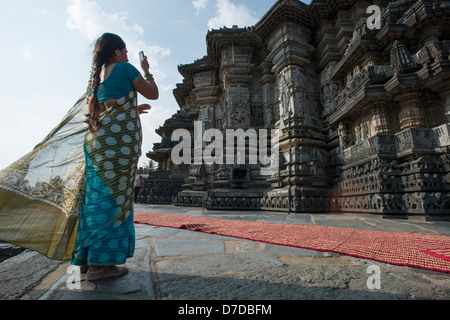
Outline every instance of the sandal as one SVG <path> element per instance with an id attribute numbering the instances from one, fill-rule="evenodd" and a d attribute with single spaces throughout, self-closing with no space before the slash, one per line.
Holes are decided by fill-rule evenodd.
<path id="1" fill-rule="evenodd" d="M 104 267 L 100 269 L 95 271 L 89 270 L 87 272 L 87 278 L 86 276 L 87 281 L 94 281 L 111 278 L 119 277 L 127 274 L 129 270 L 128 268 L 124 267 L 111 266 L 109 267 Z"/>

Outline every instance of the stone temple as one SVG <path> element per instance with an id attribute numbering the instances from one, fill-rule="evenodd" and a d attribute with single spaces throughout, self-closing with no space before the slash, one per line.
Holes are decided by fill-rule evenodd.
<path id="1" fill-rule="evenodd" d="M 391 215 L 450 215 L 450 155 L 450 2 L 434 0 L 364 1 L 342 0 L 314 0 L 308 5 L 296 0 L 278 0 L 255 26 L 241 28 L 237 26 L 208 31 L 206 38 L 207 55 L 192 63 L 178 66 L 184 79 L 173 91 L 180 110 L 157 130 L 162 140 L 146 155 L 159 163 L 158 171 L 151 174 L 139 198 L 139 202 L 202 207 L 208 209 L 270 210 L 291 213 L 316 212 L 352 212 Z M 225 151 L 213 150 L 212 155 L 225 158 L 231 148 L 226 148 L 225 131 L 232 129 L 252 130 L 258 134 L 263 129 L 276 129 L 278 153 L 272 159 L 278 166 L 268 174 L 262 170 L 265 164 L 219 161 L 212 163 L 194 161 L 195 152 L 205 150 L 211 142 L 194 140 L 196 123 L 201 123 L 200 136 L 210 128 L 222 132 L 224 141 L 219 141 Z M 172 150 L 182 141 L 171 136 L 178 128 L 192 133 L 190 161 L 175 165 L 171 157 Z M 247 156 L 257 145 L 249 136 L 238 148 Z M 269 151 L 274 135 L 265 140 Z"/>

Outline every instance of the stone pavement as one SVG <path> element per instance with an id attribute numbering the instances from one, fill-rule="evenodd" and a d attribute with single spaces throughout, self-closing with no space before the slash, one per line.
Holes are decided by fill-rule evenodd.
<path id="1" fill-rule="evenodd" d="M 85 276 L 66 262 L 53 261 L 35 252 L 26 251 L 0 263 L 0 300 L 212 300 L 394 300 L 426 299 L 437 300 L 450 300 L 450 274 L 397 266 L 336 254 L 275 245 L 191 231 L 142 225 L 136 225 L 137 246 L 135 256 L 126 262 L 131 271 L 123 277 L 99 281 L 92 283 L 85 280 Z M 364 229 L 450 235 L 450 221 L 440 220 L 428 221 L 423 217 L 400 219 L 369 215 L 347 214 L 310 214 L 288 215 L 280 213 L 260 211 L 250 212 L 238 212 L 206 211 L 202 209 L 138 204 L 134 210 L 144 211 L 279 223 L 313 224 Z M 81 281 L 72 281 L 79 276 Z"/>

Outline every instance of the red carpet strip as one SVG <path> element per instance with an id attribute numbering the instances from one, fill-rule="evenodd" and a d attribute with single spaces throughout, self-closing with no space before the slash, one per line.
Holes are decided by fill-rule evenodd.
<path id="1" fill-rule="evenodd" d="M 191 216 L 143 212 L 135 212 L 135 223 L 189 230 L 262 242 L 326 252 L 333 252 L 395 265 L 412 267 L 450 273 L 450 237 L 441 235 L 434 235 L 414 233 L 375 231 L 313 225 L 280 224 L 272 223 L 241 221 Z"/>

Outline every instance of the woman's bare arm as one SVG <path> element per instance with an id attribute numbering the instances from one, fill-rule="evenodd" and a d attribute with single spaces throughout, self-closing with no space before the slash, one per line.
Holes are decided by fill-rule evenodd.
<path id="1" fill-rule="evenodd" d="M 143 77 L 140 77 L 139 79 L 134 82 L 133 86 L 136 91 L 143 95 L 146 99 L 153 100 L 157 100 L 159 97 L 159 93 L 158 88 L 156 84 L 153 80 L 146 81 Z"/>
<path id="2" fill-rule="evenodd" d="M 134 82 L 133 86 L 135 90 L 141 94 L 146 98 L 150 100 L 157 100 L 159 97 L 159 91 L 157 86 L 154 80 L 150 78 L 147 82 L 143 77 L 140 77 L 139 79 Z M 145 74 L 150 74 L 149 69 L 149 64 L 146 56 L 142 62 L 141 61 L 141 66 Z"/>

